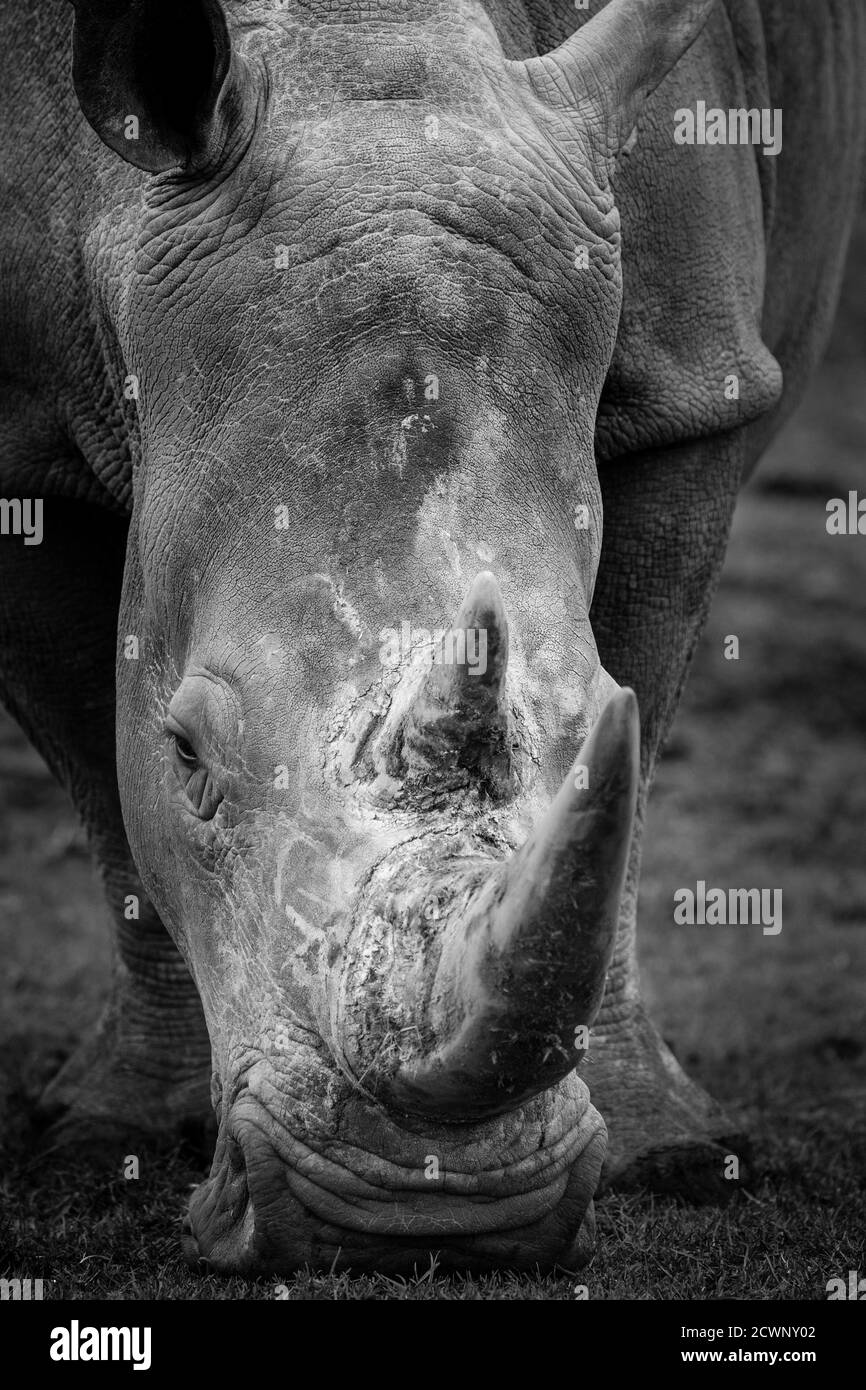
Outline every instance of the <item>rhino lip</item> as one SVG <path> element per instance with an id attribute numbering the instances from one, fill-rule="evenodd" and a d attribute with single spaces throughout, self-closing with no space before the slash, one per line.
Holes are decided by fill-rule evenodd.
<path id="1" fill-rule="evenodd" d="M 407 1269 L 434 1248 L 445 1255 L 445 1263 L 460 1268 L 488 1268 L 506 1259 L 520 1266 L 528 1249 L 533 1263 L 544 1260 L 544 1242 L 553 1246 L 555 1262 L 577 1267 L 588 1252 L 588 1235 L 582 1224 L 598 1175 L 606 1139 L 603 1121 L 590 1106 L 582 1109 L 578 1123 L 567 1127 L 526 1186 L 495 1197 L 496 1175 L 471 1192 L 473 1174 L 457 1173 L 438 1190 L 423 1190 L 419 1170 L 404 1169 L 403 1190 L 385 1184 L 372 1156 L 368 1173 L 359 1173 L 314 1150 L 279 1127 L 261 1103 L 247 1092 L 237 1099 L 210 1177 L 194 1194 L 180 1234 L 186 1261 L 222 1272 L 275 1272 L 304 1265 L 330 1267 L 335 1259 L 352 1268 Z"/>

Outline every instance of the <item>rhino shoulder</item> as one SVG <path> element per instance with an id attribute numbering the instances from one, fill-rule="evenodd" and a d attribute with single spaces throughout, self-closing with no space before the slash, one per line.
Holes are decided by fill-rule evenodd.
<path id="1" fill-rule="evenodd" d="M 596 446 L 600 462 L 626 453 L 668 446 L 736 428 L 770 413 L 782 398 L 783 372 L 762 331 L 767 259 L 767 235 L 775 194 L 777 159 L 754 145 L 677 143 L 687 113 L 702 110 L 772 109 L 757 6 L 745 5 L 736 30 L 723 6 L 714 14 L 704 33 L 648 102 L 628 152 L 621 153 L 612 182 L 622 222 L 624 296 L 619 333 L 598 416 Z"/>

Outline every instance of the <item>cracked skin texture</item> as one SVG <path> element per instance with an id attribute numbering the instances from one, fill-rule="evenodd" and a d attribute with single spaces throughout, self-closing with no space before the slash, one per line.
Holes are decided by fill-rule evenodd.
<path id="1" fill-rule="evenodd" d="M 670 724 L 720 567 L 739 483 L 799 396 L 829 331 L 862 170 L 864 18 L 857 3 L 719 3 L 705 31 L 642 110 L 634 146 L 615 161 L 607 189 L 596 134 L 562 111 L 543 114 L 501 74 L 500 61 L 549 51 L 602 7 L 575 15 L 571 4 L 406 4 L 228 6 L 229 27 L 258 97 L 231 124 L 220 179 L 151 179 L 104 148 L 81 115 L 69 75 L 70 15 L 63 7 L 6 7 L 2 83 L 2 311 L 0 451 L 4 495 L 47 499 L 44 545 L 0 547 L 0 686 L 4 700 L 75 800 L 103 872 L 116 927 L 116 983 L 99 1030 L 72 1058 L 46 1098 L 67 1130 L 168 1133 L 208 1114 L 212 1044 L 219 1137 L 212 1179 L 196 1200 L 215 1264 L 333 1258 L 342 1222 L 272 1213 L 289 1134 L 325 1149 L 364 1134 L 374 1156 L 418 1170 L 432 1137 L 365 1113 L 328 1052 L 327 999 L 313 1001 L 335 893 L 350 897 L 371 836 L 394 844 L 380 811 L 354 807 L 348 830 L 316 778 L 341 752 L 343 730 L 378 690 L 375 633 L 402 618 L 433 630 L 456 612 L 471 574 L 490 563 L 502 580 L 512 630 L 511 678 L 527 773 L 517 816 L 497 815 L 487 832 L 499 855 L 515 849 L 558 783 L 614 680 L 637 690 L 642 720 L 642 787 L 616 951 L 589 1055 L 577 1077 L 520 1115 L 521 1142 L 494 1127 L 463 1146 L 465 1164 L 517 1165 L 571 1114 L 573 1191 L 554 1175 L 549 1223 L 531 1200 L 473 1258 L 484 1264 L 573 1257 L 586 1247 L 606 1119 L 606 1178 L 715 1193 L 732 1124 L 676 1066 L 641 1009 L 634 947 L 640 830 L 657 753 Z M 681 149 L 669 138 L 675 108 L 707 103 L 783 107 L 785 148 L 776 162 L 743 148 Z M 181 709 L 222 760 L 218 835 L 180 809 L 161 740 L 161 717 L 181 690 Z M 247 744 L 232 755 L 226 677 L 239 670 L 253 692 Z M 261 903 L 262 875 L 284 873 L 291 953 Z M 392 428 L 420 410 L 420 384 L 431 370 L 441 377 L 432 433 Z M 289 505 L 291 553 L 262 527 L 260 499 Z M 275 808 L 265 770 L 286 758 L 299 787 Z M 262 1235 L 225 1217 L 257 1191 Z M 143 637 L 141 666 L 116 661 L 118 630 Z M 281 286 L 260 268 L 278 243 L 291 249 Z M 278 759 L 282 708 L 296 709 L 301 732 Z M 289 1077 L 274 1038 L 284 1016 L 297 1048 Z M 445 137 L 435 144 L 419 133 L 418 112 L 438 114 Z M 592 272 L 581 280 L 568 265 L 574 243 L 589 247 Z M 276 1126 L 265 1144 L 253 1139 L 264 1093 Z M 577 502 L 589 503 L 594 526 L 576 540 L 571 520 Z M 388 1267 L 390 1241 L 378 1248 L 375 1219 L 365 1238 L 376 1267 Z M 333 692 L 354 681 L 358 704 L 338 709 Z M 458 831 L 478 814 L 470 799 L 456 808 Z M 727 374 L 740 377 L 740 400 L 725 399 Z M 267 653 L 291 653 L 278 680 Z M 392 1267 L 418 1253 L 407 1234 Z M 130 893 L 142 903 L 137 922 L 123 916 Z M 456 1264 L 473 1260 L 449 1233 Z M 123 391 L 134 371 L 140 399 Z"/>

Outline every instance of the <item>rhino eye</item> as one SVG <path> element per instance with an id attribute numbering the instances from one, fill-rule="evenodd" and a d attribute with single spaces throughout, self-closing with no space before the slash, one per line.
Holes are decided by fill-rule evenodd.
<path id="1" fill-rule="evenodd" d="M 181 762 L 191 768 L 197 766 L 198 762 L 198 758 L 194 749 L 188 740 L 183 735 L 175 734 L 173 736 L 175 750 Z"/>
<path id="2" fill-rule="evenodd" d="M 202 820 L 212 819 L 220 803 L 221 797 L 206 765 L 202 763 L 191 741 L 173 721 L 168 721 L 166 728 L 174 755 L 175 771 L 191 810 Z"/>

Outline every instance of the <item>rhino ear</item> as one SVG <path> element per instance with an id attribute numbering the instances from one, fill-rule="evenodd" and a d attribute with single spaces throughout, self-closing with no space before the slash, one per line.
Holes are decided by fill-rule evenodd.
<path id="1" fill-rule="evenodd" d="M 538 96 L 553 106 L 592 109 L 603 119 L 610 152 L 618 152 L 627 141 L 637 121 L 644 103 L 700 34 L 718 0 L 609 0 L 605 7 L 556 50 L 523 63 Z"/>
<path id="2" fill-rule="evenodd" d="M 82 112 L 103 142 L 131 164 L 151 172 L 204 167 L 217 156 L 224 143 L 230 107 L 232 52 L 225 16 L 218 0 L 72 0 L 75 12 L 73 39 L 73 81 Z"/>

